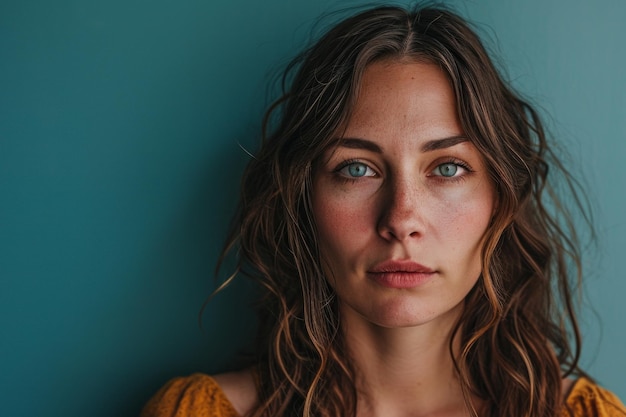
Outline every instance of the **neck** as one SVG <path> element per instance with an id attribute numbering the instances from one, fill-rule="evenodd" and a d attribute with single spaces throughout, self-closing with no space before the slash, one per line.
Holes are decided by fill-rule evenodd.
<path id="1" fill-rule="evenodd" d="M 466 408 L 450 350 L 453 322 L 444 324 L 439 322 L 408 328 L 385 328 L 363 321 L 360 317 L 342 313 L 342 325 L 347 346 L 355 371 L 359 416 L 426 416 L 436 415 L 441 416 L 466 415 Z M 453 342 L 453 353 L 458 350 Z"/>

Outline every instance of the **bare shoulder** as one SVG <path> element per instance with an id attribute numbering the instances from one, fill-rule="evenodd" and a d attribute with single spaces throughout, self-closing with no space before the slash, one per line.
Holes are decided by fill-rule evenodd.
<path id="1" fill-rule="evenodd" d="M 576 379 L 571 378 L 567 377 L 569 378 L 563 378 L 562 381 L 562 389 L 563 397 L 566 399 L 573 387 L 576 381 Z"/>
<path id="2" fill-rule="evenodd" d="M 223 392 L 235 409 L 239 415 L 245 415 L 258 402 L 258 397 L 253 370 L 249 368 L 244 370 L 213 375 L 213 379 L 217 382 Z"/>

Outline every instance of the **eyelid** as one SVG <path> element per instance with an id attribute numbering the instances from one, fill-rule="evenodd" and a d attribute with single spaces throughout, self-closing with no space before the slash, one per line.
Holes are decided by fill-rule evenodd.
<path id="1" fill-rule="evenodd" d="M 457 180 L 469 174 L 474 172 L 470 164 L 461 159 L 452 156 L 441 158 L 434 163 L 432 168 L 428 172 L 427 177 L 434 177 L 438 180 L 445 181 Z M 345 178 L 355 180 L 362 178 L 380 177 L 380 174 L 376 168 L 374 168 L 372 163 L 366 160 L 355 158 L 350 158 L 340 162 L 332 171 L 333 173 Z M 353 164 L 361 164 L 371 171 L 373 175 L 369 175 L 367 174 L 360 177 L 355 177 L 342 173 L 341 171 Z M 456 165 L 465 171 L 451 177 L 447 177 L 443 175 L 439 175 L 434 173 L 437 167 L 446 164 L 452 164 Z"/>
<path id="2" fill-rule="evenodd" d="M 375 177 L 380 176 L 376 169 L 373 168 L 370 163 L 364 161 L 360 159 L 347 159 L 338 164 L 336 168 L 332 172 L 350 179 L 367 178 Z M 345 175 L 341 173 L 341 171 L 353 164 L 362 164 L 375 174 L 373 175 L 364 175 L 360 177 L 354 177 Z"/>
<path id="3" fill-rule="evenodd" d="M 468 163 L 460 159 L 451 157 L 441 160 L 437 161 L 433 168 L 429 172 L 428 177 L 437 177 L 438 180 L 448 181 L 451 180 L 459 179 L 464 176 L 473 172 L 474 171 Z M 466 172 L 451 177 L 447 177 L 443 175 L 438 175 L 434 173 L 437 168 L 441 166 L 448 164 L 452 164 L 456 165 Z"/>

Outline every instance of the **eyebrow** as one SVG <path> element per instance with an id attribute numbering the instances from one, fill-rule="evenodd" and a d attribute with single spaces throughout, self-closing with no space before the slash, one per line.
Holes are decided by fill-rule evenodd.
<path id="1" fill-rule="evenodd" d="M 423 144 L 420 149 L 423 152 L 428 152 L 451 147 L 463 142 L 469 141 L 467 137 L 460 135 L 454 136 L 438 139 L 428 141 Z M 355 138 L 339 138 L 339 146 L 352 149 L 362 149 L 371 151 L 377 153 L 383 153 L 382 148 L 374 142 L 365 139 Z"/>
<path id="2" fill-rule="evenodd" d="M 377 153 L 383 153 L 382 148 L 374 142 L 368 140 L 356 138 L 338 138 L 339 146 L 352 149 L 362 149 L 371 151 Z"/>
<path id="3" fill-rule="evenodd" d="M 467 142 L 468 138 L 464 136 L 458 135 L 460 136 L 453 136 L 445 138 L 428 141 L 421 146 L 421 152 L 427 152 L 447 148 L 451 147 L 463 142 Z"/>

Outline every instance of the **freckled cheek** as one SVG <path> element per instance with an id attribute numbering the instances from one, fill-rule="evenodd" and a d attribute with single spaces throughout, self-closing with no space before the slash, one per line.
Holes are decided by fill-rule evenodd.
<path id="1" fill-rule="evenodd" d="M 441 210 L 437 220 L 437 225 L 433 231 L 436 242 L 433 247 L 442 249 L 437 254 L 445 261 L 440 266 L 443 272 L 448 276 L 463 280 L 468 279 L 472 282 L 479 277 L 482 268 L 481 259 L 482 238 L 487 227 L 489 206 L 485 205 L 460 204 L 457 208 L 447 210 L 445 214 L 440 214 L 446 210 Z"/>
<path id="2" fill-rule="evenodd" d="M 468 245 L 475 246 L 482 238 L 488 226 L 493 210 L 493 195 L 489 189 L 481 188 L 456 192 L 452 192 L 440 199 L 432 213 L 438 226 L 439 234 L 455 243 L 455 247 L 458 246 L 467 247 Z"/>
<path id="3" fill-rule="evenodd" d="M 326 200 L 314 203 L 314 214 L 318 232 L 318 239 L 322 256 L 326 261 L 323 268 L 331 268 L 325 271 L 328 277 L 338 274 L 343 274 L 347 254 L 346 251 L 346 245 L 354 234 L 351 230 L 354 226 L 352 223 L 355 217 L 353 211 L 348 211 L 341 205 L 336 204 L 336 202 Z M 332 287 L 336 285 L 331 282 Z"/>
<path id="4" fill-rule="evenodd" d="M 330 186 L 324 182 L 317 190 L 318 193 L 313 195 L 313 212 L 319 236 L 320 250 L 330 259 L 334 259 L 340 263 L 353 258 L 356 253 L 360 253 L 362 247 L 367 241 L 373 230 L 372 221 L 372 209 L 368 201 L 372 191 L 365 187 L 356 190 L 352 188 L 348 193 L 342 187 Z"/>
<path id="5" fill-rule="evenodd" d="M 367 215 L 367 211 L 365 207 L 357 201 L 350 201 L 350 199 L 328 199 L 325 201 L 321 201 L 314 205 L 315 220 L 322 239 L 338 242 L 368 231 Z"/>

